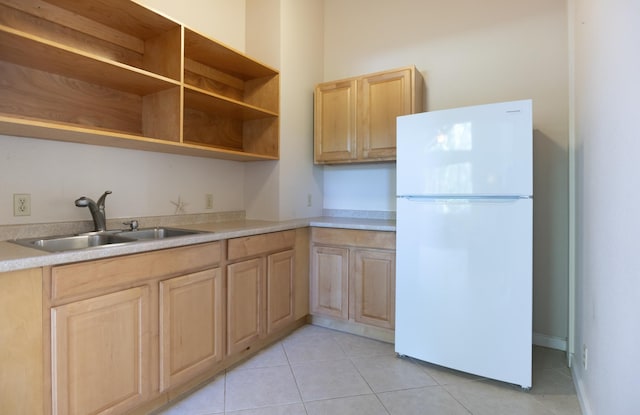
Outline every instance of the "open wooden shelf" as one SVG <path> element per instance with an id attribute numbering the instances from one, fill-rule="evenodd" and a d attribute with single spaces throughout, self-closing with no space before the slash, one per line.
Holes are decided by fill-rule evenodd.
<path id="1" fill-rule="evenodd" d="M 129 0 L 0 0 L 0 77 L 5 80 L 0 86 L 0 133 L 21 136 L 237 160 L 269 160 L 279 158 L 279 75 L 277 71 Z"/>

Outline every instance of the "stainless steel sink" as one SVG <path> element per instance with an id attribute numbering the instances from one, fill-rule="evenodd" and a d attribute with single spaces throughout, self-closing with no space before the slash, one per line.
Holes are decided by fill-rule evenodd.
<path id="1" fill-rule="evenodd" d="M 91 233 L 89 234 L 40 238 L 34 238 L 17 240 L 12 242 L 25 246 L 39 249 L 51 252 L 59 252 L 84 249 L 108 245 L 121 244 L 135 241 L 135 239 L 109 233 Z"/>
<path id="2" fill-rule="evenodd" d="M 111 246 L 148 240 L 153 240 L 193 235 L 200 234 L 205 232 L 175 228 L 158 227 L 156 228 L 146 228 L 129 231 L 112 231 L 92 232 L 84 234 L 21 239 L 9 241 L 17 244 L 50 252 L 60 252 L 87 249 L 91 248 Z"/>
<path id="3" fill-rule="evenodd" d="M 175 228 L 158 227 L 156 228 L 146 228 L 128 231 L 123 231 L 116 234 L 116 235 L 137 240 L 162 239 L 174 237 L 194 235 L 204 233 L 200 231 L 190 230 Z"/>

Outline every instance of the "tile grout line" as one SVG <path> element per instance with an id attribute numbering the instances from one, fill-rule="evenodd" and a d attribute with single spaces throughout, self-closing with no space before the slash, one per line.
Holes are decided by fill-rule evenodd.
<path id="1" fill-rule="evenodd" d="M 227 413 L 227 376 L 229 369 L 225 369 L 223 374 L 224 378 L 223 398 L 223 414 L 226 415 Z"/>
<path id="2" fill-rule="evenodd" d="M 308 411 L 299 386 L 298 381 L 293 370 L 284 342 L 284 338 L 280 343 L 282 349 L 285 357 L 286 358 L 288 367 L 296 385 L 296 386 L 300 400 L 303 406 L 304 412 L 308 415 Z"/>
<path id="3" fill-rule="evenodd" d="M 340 342 L 336 340 L 336 336 L 334 333 L 332 336 L 333 339 L 338 345 L 345 355 L 353 365 L 356 370 L 361 377 L 368 386 L 377 400 L 388 415 L 391 415 L 390 411 L 384 404 L 381 400 L 378 394 L 367 380 L 353 360 L 355 357 L 350 356 Z"/>

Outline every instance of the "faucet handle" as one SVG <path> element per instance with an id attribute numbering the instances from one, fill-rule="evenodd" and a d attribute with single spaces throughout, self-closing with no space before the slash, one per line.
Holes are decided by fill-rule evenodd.
<path id="1" fill-rule="evenodd" d="M 134 219 L 126 222 L 123 222 L 124 225 L 126 225 L 130 226 L 130 231 L 134 231 L 137 230 L 139 225 L 137 220 Z"/>
<path id="2" fill-rule="evenodd" d="M 107 195 L 111 194 L 113 192 L 109 190 L 108 190 L 104 192 L 99 199 L 98 198 L 97 205 L 100 207 L 104 207 L 105 202 Z"/>

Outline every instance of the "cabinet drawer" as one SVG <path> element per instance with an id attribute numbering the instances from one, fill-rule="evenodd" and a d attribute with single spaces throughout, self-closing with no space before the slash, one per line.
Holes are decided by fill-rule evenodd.
<path id="1" fill-rule="evenodd" d="M 295 243 L 295 230 L 277 232 L 232 239 L 228 240 L 228 259 L 233 260 L 282 250 L 294 247 Z"/>
<path id="2" fill-rule="evenodd" d="M 314 227 L 312 230 L 312 242 L 320 244 L 353 246 L 365 248 L 375 248 L 395 250 L 395 232 L 358 230 L 327 228 L 320 228 Z"/>
<path id="3" fill-rule="evenodd" d="M 160 276 L 185 273 L 215 266 L 220 262 L 221 256 L 220 242 L 214 242 L 205 244 L 175 248 L 127 256 L 116 257 L 53 267 L 51 274 L 51 300 L 55 301 L 116 287 L 125 286 L 147 279 Z"/>

